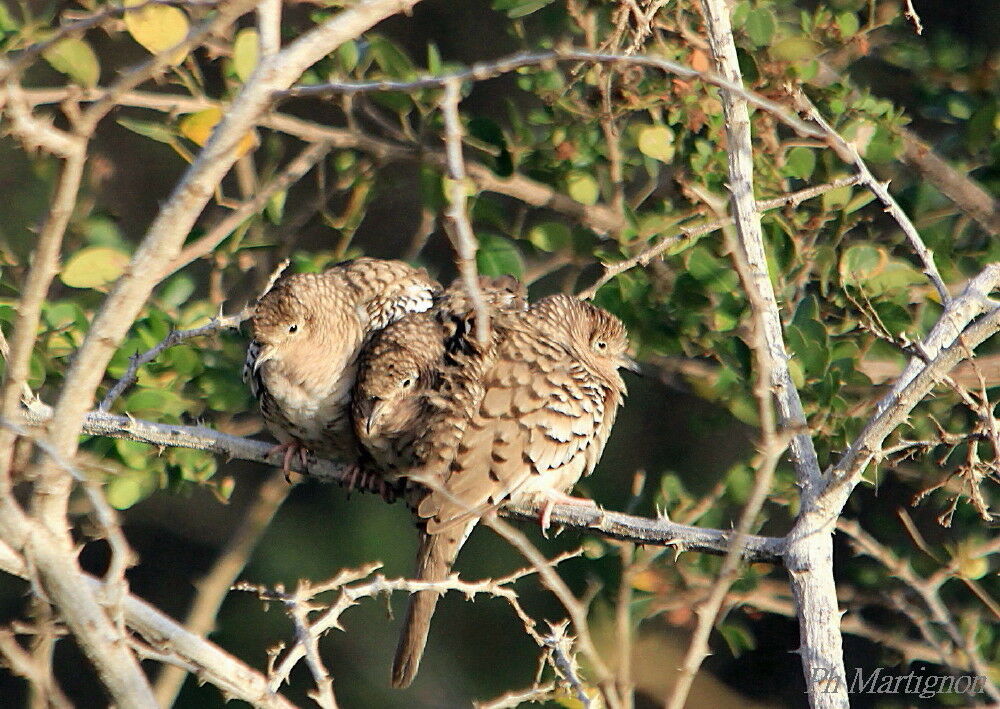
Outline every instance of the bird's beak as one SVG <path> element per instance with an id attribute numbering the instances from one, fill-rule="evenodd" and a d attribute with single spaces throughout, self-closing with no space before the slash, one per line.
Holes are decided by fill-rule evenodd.
<path id="1" fill-rule="evenodd" d="M 624 354 L 620 359 L 619 366 L 640 375 L 641 372 L 639 363 L 632 358 Z"/>
<path id="2" fill-rule="evenodd" d="M 368 397 L 361 401 L 360 408 L 362 417 L 365 423 L 365 431 L 368 436 L 372 436 L 377 429 L 383 416 L 385 405 L 384 401 L 376 397 Z"/>
<path id="3" fill-rule="evenodd" d="M 261 349 L 254 363 L 254 373 L 258 372 L 263 364 L 271 359 L 275 356 L 275 351 L 273 347 L 265 345 L 261 347 Z"/>

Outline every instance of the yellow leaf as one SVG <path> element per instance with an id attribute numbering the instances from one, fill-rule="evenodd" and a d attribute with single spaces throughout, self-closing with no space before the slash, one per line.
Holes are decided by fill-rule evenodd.
<path id="1" fill-rule="evenodd" d="M 232 63 L 234 71 L 241 81 L 245 82 L 257 65 L 259 57 L 259 44 L 257 31 L 253 28 L 246 28 L 239 31 L 234 39 Z"/>
<path id="2" fill-rule="evenodd" d="M 208 141 L 215 127 L 222 118 L 222 108 L 213 107 L 185 116 L 179 123 L 179 133 L 200 146 L 204 146 Z M 249 132 L 240 142 L 237 146 L 237 153 L 240 158 L 256 147 L 257 141 L 255 133 Z"/>
<path id="3" fill-rule="evenodd" d="M 181 9 L 165 5 L 149 5 L 140 9 L 127 12 L 124 19 L 128 31 L 136 41 L 153 54 L 157 54 L 178 44 L 188 35 L 190 25 L 187 16 Z M 179 64 L 184 58 L 187 52 L 179 51 L 170 58 L 171 64 Z M 146 0 L 125 0 L 126 7 L 142 4 Z"/>
<path id="4" fill-rule="evenodd" d="M 671 162 L 675 153 L 673 132 L 666 126 L 646 125 L 638 129 L 638 149 L 646 156 L 665 162 Z"/>
<path id="5" fill-rule="evenodd" d="M 130 258 L 128 254 L 110 247 L 96 246 L 84 248 L 72 255 L 65 265 L 60 276 L 64 284 L 77 288 L 101 288 L 116 280 L 122 273 Z"/>

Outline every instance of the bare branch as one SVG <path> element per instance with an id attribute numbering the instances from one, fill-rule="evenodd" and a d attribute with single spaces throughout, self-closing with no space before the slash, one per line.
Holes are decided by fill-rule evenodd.
<path id="1" fill-rule="evenodd" d="M 275 92 L 275 101 L 296 97 L 393 91 L 411 92 L 444 87 L 449 81 L 482 81 L 529 66 L 543 65 L 564 61 L 575 61 L 609 65 L 638 66 L 653 69 L 688 79 L 698 79 L 736 94 L 748 103 L 773 115 L 800 135 L 823 139 L 827 137 L 825 132 L 803 121 L 780 104 L 748 90 L 740 83 L 718 73 L 696 70 L 686 65 L 659 57 L 638 55 L 597 52 L 571 47 L 562 47 L 551 51 L 522 53 L 487 62 L 478 63 L 469 68 L 443 75 L 426 74 L 411 81 L 336 82 L 297 87 Z"/>
<path id="2" fill-rule="evenodd" d="M 1000 202 L 992 196 L 979 184 L 966 174 L 960 172 L 943 160 L 932 148 L 911 131 L 905 128 L 896 129 L 903 141 L 903 161 L 918 170 L 923 178 L 925 178 L 989 233 L 995 236 L 1000 234 Z"/>
<path id="3" fill-rule="evenodd" d="M 732 545 L 732 531 L 715 530 L 674 523 L 665 518 L 653 519 L 633 516 L 589 506 L 556 504 L 552 509 L 552 523 L 566 528 L 639 544 L 677 547 L 677 551 L 695 551 L 724 555 Z M 130 439 L 156 446 L 169 446 L 204 450 L 232 459 L 245 460 L 280 467 L 281 453 L 271 454 L 273 444 L 226 434 L 206 427 L 155 423 L 128 416 L 121 416 L 92 410 L 87 414 L 83 430 L 87 434 Z M 784 552 L 784 542 L 779 538 L 748 535 L 743 553 L 747 561 L 779 563 Z M 290 461 L 292 470 L 308 475 L 322 482 L 339 483 L 344 481 L 349 471 L 345 465 L 322 459 L 309 459 L 307 471 L 297 460 Z M 51 420 L 52 409 L 36 399 L 26 402 L 25 423 L 30 426 L 40 426 Z M 506 505 L 503 513 L 514 519 L 537 522 L 544 506 Z"/>
<path id="4" fill-rule="evenodd" d="M 778 306 L 769 276 L 760 223 L 753 195 L 753 167 L 750 124 L 747 103 L 742 93 L 725 87 L 720 93 L 726 119 L 727 148 L 729 157 L 729 185 L 732 195 L 731 205 L 736 221 L 736 227 L 746 258 L 748 275 L 745 287 L 760 299 L 759 314 L 755 316 L 760 324 L 771 372 L 770 385 L 777 400 L 780 425 L 794 433 L 791 443 L 792 461 L 801 493 L 802 511 L 810 510 L 823 484 L 816 452 L 810 435 L 799 395 L 791 379 Z M 810 527 L 808 534 L 795 534 L 803 529 L 798 523 L 789 536 L 786 560 L 797 601 L 801 643 L 800 650 L 810 705 L 816 709 L 848 706 L 848 700 L 832 556 L 832 519 L 824 526 Z M 713 56 L 720 72 L 736 85 L 742 82 L 727 4 L 722 0 L 701 0 Z M 820 687 L 820 680 L 830 678 Z"/>
<path id="5" fill-rule="evenodd" d="M 294 705 L 283 697 L 270 691 L 265 678 L 258 672 L 203 638 L 188 632 L 184 628 L 152 606 L 130 594 L 123 600 L 127 626 L 141 635 L 153 646 L 184 661 L 194 668 L 199 679 L 217 686 L 224 694 L 241 699 L 257 707 L 272 709 L 295 709 Z M 31 579 L 31 573 L 24 559 L 9 546 L 0 541 L 0 570 L 25 579 Z M 92 593 L 100 593 L 103 583 L 87 574 L 80 574 L 80 583 Z M 144 703 L 137 705 L 146 709 L 156 705 L 151 696 Z"/>
<path id="6" fill-rule="evenodd" d="M 479 285 L 476 258 L 478 244 L 467 214 L 466 205 L 466 177 L 465 164 L 462 152 L 462 129 L 458 108 L 461 96 L 461 80 L 452 79 L 444 83 L 445 90 L 440 106 L 444 117 L 447 164 L 446 198 L 448 202 L 445 213 L 450 228 L 446 229 L 456 254 L 456 264 L 465 289 L 474 307 L 476 339 L 484 345 L 489 339 L 490 328 L 489 313 Z"/>

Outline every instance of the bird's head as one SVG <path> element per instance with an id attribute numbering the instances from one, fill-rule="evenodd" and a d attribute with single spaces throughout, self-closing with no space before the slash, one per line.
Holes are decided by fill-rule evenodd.
<path id="1" fill-rule="evenodd" d="M 612 373 L 621 367 L 638 373 L 638 364 L 628 354 L 629 343 L 626 329 L 621 321 L 615 316 L 602 309 L 586 304 L 586 310 L 585 321 L 590 324 L 589 349 L 593 359 L 606 373 Z"/>
<path id="2" fill-rule="evenodd" d="M 627 330 L 620 319 L 603 309 L 569 295 L 559 294 L 544 298 L 533 305 L 532 310 L 548 337 L 563 343 L 576 358 L 589 369 L 615 385 L 623 387 L 617 369 L 623 368 L 638 372 L 638 364 L 628 356 L 629 344 Z"/>
<path id="3" fill-rule="evenodd" d="M 359 371 L 354 396 L 354 418 L 359 437 L 372 439 L 408 430 L 417 423 L 420 396 L 428 390 L 427 374 L 422 371 L 419 354 L 398 350 L 395 357 L 380 359 L 371 366 L 362 365 Z"/>
<path id="4" fill-rule="evenodd" d="M 347 316 L 346 307 L 329 285 L 312 274 L 297 274 L 281 280 L 257 302 L 250 320 L 251 337 L 260 345 L 260 353 L 255 364 L 258 369 L 267 361 L 301 352 L 305 358 L 319 357 L 344 328 L 338 315 Z"/>

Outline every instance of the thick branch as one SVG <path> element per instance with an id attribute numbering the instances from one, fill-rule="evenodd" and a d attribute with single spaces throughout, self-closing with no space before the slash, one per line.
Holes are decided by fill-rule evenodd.
<path id="1" fill-rule="evenodd" d="M 903 161 L 918 171 L 922 177 L 931 183 L 989 233 L 995 236 L 1000 234 L 1000 201 L 994 198 L 979 184 L 967 175 L 961 173 L 942 159 L 933 149 L 908 129 L 900 128 L 896 130 L 903 139 Z"/>
<path id="2" fill-rule="evenodd" d="M 666 519 L 651 519 L 576 505 L 557 505 L 553 508 L 552 523 L 581 532 L 591 532 L 610 538 L 642 544 L 676 547 L 679 551 L 698 551 L 724 555 L 731 545 L 734 532 L 702 528 L 674 523 Z M 131 417 L 92 411 L 86 415 L 83 432 L 87 434 L 129 439 L 157 446 L 170 446 L 203 450 L 233 459 L 245 460 L 270 465 L 281 465 L 281 453 L 270 454 L 274 444 L 231 435 L 203 427 L 155 423 Z M 784 550 L 783 539 L 747 535 L 744 556 L 747 561 L 779 563 Z M 311 459 L 308 474 L 321 482 L 343 482 L 348 472 L 347 466 L 322 459 Z M 51 408 L 37 400 L 27 403 L 24 422 L 30 426 L 44 425 L 51 417 Z M 540 506 L 506 506 L 503 513 L 514 519 L 537 521 L 542 511 Z M 303 472 L 298 461 L 293 459 L 291 466 L 296 472 Z"/>
<path id="3" fill-rule="evenodd" d="M 127 595 L 123 602 L 127 626 L 141 635 L 152 645 L 187 662 L 199 678 L 216 686 L 226 695 L 244 700 L 256 707 L 265 707 L 269 709 L 295 709 L 295 705 L 269 690 L 266 679 L 259 673 L 203 638 L 191 633 L 150 605 L 132 595 Z M 31 579 L 32 575 L 23 558 L 7 545 L 0 542 L 0 570 L 27 580 Z M 98 579 L 82 573 L 80 579 L 93 595 L 101 593 L 104 586 Z M 138 706 L 144 709 L 157 705 L 149 694 L 145 701 L 137 695 Z"/>
<path id="4" fill-rule="evenodd" d="M 799 395 L 790 376 L 780 315 L 769 275 L 760 222 L 753 195 L 753 165 L 750 123 L 747 104 L 742 93 L 724 88 L 720 93 L 725 114 L 729 162 L 729 183 L 737 232 L 746 255 L 748 273 L 746 287 L 755 291 L 754 297 L 761 301 L 759 318 L 771 366 L 771 385 L 777 399 L 781 425 L 795 432 L 791 442 L 792 460 L 801 491 L 803 510 L 809 510 L 822 485 L 819 465 Z M 810 704 L 815 709 L 849 706 L 847 693 L 832 556 L 832 521 L 825 526 L 812 526 L 809 536 L 790 536 L 786 557 L 797 603 L 801 645 L 800 651 Z M 702 0 L 710 44 L 719 71 L 735 84 L 741 84 L 741 75 L 727 6 L 723 0 Z M 821 687 L 820 680 L 830 677 L 830 682 Z"/>

